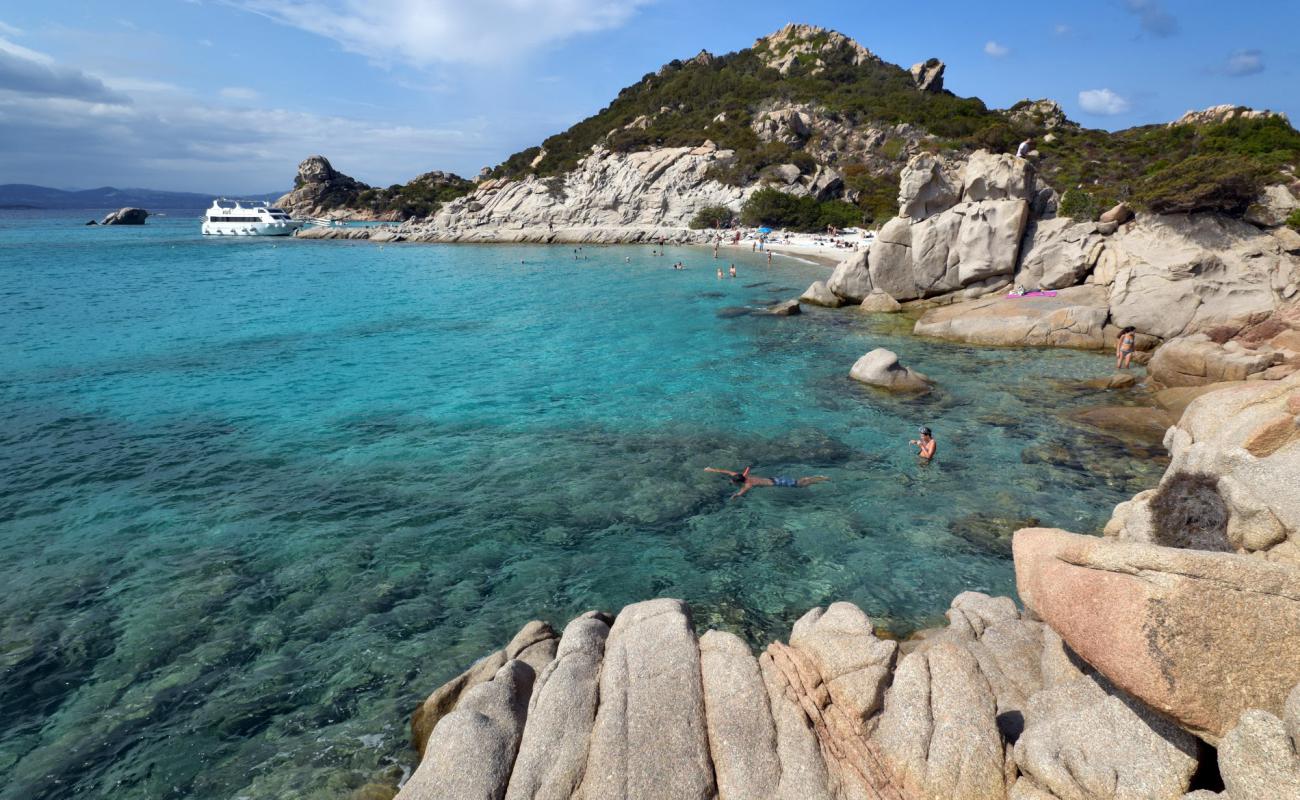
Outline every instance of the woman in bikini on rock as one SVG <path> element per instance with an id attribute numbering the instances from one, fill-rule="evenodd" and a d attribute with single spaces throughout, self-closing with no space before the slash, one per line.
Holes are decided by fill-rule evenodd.
<path id="1" fill-rule="evenodd" d="M 812 484 L 831 480 L 826 476 L 813 476 L 796 478 L 782 477 L 776 477 L 770 478 L 751 475 L 749 466 L 739 473 L 722 469 L 707 467 L 705 471 L 727 475 L 733 483 L 741 487 L 732 497 L 734 499 L 742 496 L 751 489 L 757 487 L 803 488 Z"/>

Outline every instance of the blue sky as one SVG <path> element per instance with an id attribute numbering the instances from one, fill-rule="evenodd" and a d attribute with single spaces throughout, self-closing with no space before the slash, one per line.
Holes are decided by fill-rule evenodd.
<path id="1" fill-rule="evenodd" d="M 1208 0 L 1089 0 L 1085 2 L 787 2 L 703 0 L 149 0 L 128 3 L 0 0 L 0 181 L 80 188 L 107 185 L 228 193 L 275 191 L 289 186 L 298 160 L 312 153 L 323 153 L 341 170 L 376 186 L 397 182 L 434 168 L 469 176 L 602 108 L 619 90 L 672 58 L 737 50 L 792 20 L 841 30 L 886 60 L 906 66 L 933 55 L 947 61 L 946 88 L 1002 108 L 1022 98 L 1051 97 L 1083 125 L 1113 129 L 1171 120 L 1187 110 L 1226 102 L 1279 110 L 1300 121 L 1300 1 L 1261 0 L 1229 5 Z"/>

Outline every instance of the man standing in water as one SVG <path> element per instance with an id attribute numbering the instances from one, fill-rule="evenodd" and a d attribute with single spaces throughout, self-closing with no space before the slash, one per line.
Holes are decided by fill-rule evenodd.
<path id="1" fill-rule="evenodd" d="M 937 443 L 933 437 L 930 428 L 923 426 L 919 429 L 920 439 L 916 440 L 912 440 L 908 443 L 918 447 L 918 456 L 928 463 L 934 457 L 937 452 Z"/>

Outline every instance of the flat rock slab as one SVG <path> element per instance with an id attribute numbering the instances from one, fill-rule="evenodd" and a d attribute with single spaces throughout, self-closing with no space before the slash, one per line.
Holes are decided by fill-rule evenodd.
<path id="1" fill-rule="evenodd" d="M 1100 406 L 1080 410 L 1070 414 L 1070 419 L 1125 440 L 1133 440 L 1145 443 L 1158 444 L 1162 442 L 1168 428 L 1176 422 L 1176 418 L 1162 409 L 1143 406 Z"/>
<path id="2" fill-rule="evenodd" d="M 626 606 L 619 614 L 610 631 L 600 677 L 599 702 L 583 782 L 577 796 L 585 800 L 710 800 L 716 792 L 707 736 L 699 650 L 686 605 L 679 600 L 659 599 Z"/>
<path id="3" fill-rule="evenodd" d="M 1263 709 L 1280 716 L 1287 693 L 1300 681 L 1300 570 L 1247 555 L 1178 549 L 1078 535 L 1053 529 L 1026 529 L 1016 532 L 1013 544 L 1018 589 L 1022 600 L 1080 656 L 1121 689 L 1213 743 L 1228 732 L 1247 708 Z"/>
<path id="4" fill-rule="evenodd" d="M 926 312 L 915 325 L 914 333 L 922 336 L 987 345 L 1070 347 L 1084 349 L 1101 349 L 1105 343 L 1103 332 L 1108 316 L 1106 291 L 1100 287 L 1082 286 L 1059 290 L 1055 297 L 991 297 L 934 308 Z"/>

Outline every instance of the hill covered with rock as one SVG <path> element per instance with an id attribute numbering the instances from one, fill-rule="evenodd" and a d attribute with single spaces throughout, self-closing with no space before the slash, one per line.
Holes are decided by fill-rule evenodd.
<path id="1" fill-rule="evenodd" d="M 471 182 L 451 173 L 435 171 L 420 175 L 405 184 L 396 184 L 385 189 L 372 187 L 336 170 L 324 156 L 313 155 L 301 162 L 294 180 L 294 188 L 276 201 L 276 205 L 298 217 L 321 217 L 396 221 L 428 216 L 436 211 L 443 202 L 468 193 L 473 186 Z"/>

